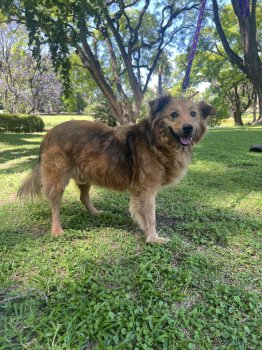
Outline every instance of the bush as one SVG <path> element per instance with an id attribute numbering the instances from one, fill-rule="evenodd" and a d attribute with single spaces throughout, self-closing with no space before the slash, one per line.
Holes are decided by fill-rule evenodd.
<path id="1" fill-rule="evenodd" d="M 40 132 L 44 131 L 44 123 L 42 119 L 41 118 L 34 115 L 29 115 L 7 114 L 0 114 L 0 132 L 8 132 L 23 133 Z"/>
<path id="2" fill-rule="evenodd" d="M 108 103 L 106 101 L 102 100 L 99 100 L 89 105 L 85 110 L 85 112 L 96 120 L 97 120 L 106 124 L 110 126 L 116 126 L 116 121 L 114 117 L 114 116 L 111 115 Z"/>

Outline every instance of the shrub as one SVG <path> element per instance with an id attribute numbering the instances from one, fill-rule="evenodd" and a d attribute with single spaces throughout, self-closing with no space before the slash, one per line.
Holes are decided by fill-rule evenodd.
<path id="1" fill-rule="evenodd" d="M 116 125 L 116 121 L 114 117 L 114 116 L 111 115 L 108 103 L 106 101 L 102 100 L 99 100 L 91 104 L 86 108 L 85 112 L 96 120 L 97 120 L 106 124 L 110 126 L 114 126 Z"/>
<path id="2" fill-rule="evenodd" d="M 0 114 L 0 132 L 8 132 L 23 133 L 40 132 L 44 131 L 44 124 L 43 120 L 39 117 L 34 115 L 29 115 L 7 114 Z"/>

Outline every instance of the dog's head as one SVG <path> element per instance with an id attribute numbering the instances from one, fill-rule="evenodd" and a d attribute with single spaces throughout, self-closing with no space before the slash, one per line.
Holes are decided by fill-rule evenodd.
<path id="1" fill-rule="evenodd" d="M 153 130 L 160 135 L 162 142 L 181 145 L 184 146 L 189 146 L 198 142 L 203 136 L 207 128 L 207 116 L 215 114 L 215 109 L 211 106 L 205 103 L 206 102 L 195 103 L 191 100 L 176 98 L 166 95 L 150 102 L 150 112 L 149 121 Z"/>

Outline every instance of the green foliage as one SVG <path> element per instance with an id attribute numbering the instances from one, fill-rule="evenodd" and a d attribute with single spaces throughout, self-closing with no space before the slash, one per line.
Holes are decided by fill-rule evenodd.
<path id="1" fill-rule="evenodd" d="M 90 105 L 93 100 L 97 98 L 98 90 L 96 85 L 92 79 L 88 71 L 83 67 L 79 57 L 75 53 L 70 56 L 71 67 L 69 73 L 70 82 L 71 86 L 70 92 L 63 99 L 66 110 L 70 113 L 82 113 L 86 107 Z"/>
<path id="2" fill-rule="evenodd" d="M 222 100 L 221 95 L 214 93 L 212 87 L 206 90 L 202 95 L 203 96 L 203 100 L 205 100 L 212 105 L 216 107 L 216 115 L 212 116 L 208 121 L 209 125 L 212 127 L 221 125 L 222 120 L 230 118 L 230 106 L 226 103 L 227 102 Z"/>
<path id="3" fill-rule="evenodd" d="M 0 132 L 13 132 L 17 133 L 26 132 L 30 133 L 33 132 L 43 132 L 44 130 L 44 124 L 43 120 L 39 117 L 34 115 L 27 115 L 9 114 L 5 114 L 1 113 L 0 116 Z"/>
<path id="4" fill-rule="evenodd" d="M 65 105 L 67 112 L 72 113 L 82 113 L 87 105 L 87 103 L 86 101 L 80 92 L 76 92 L 75 94 L 71 93 L 65 100 Z"/>
<path id="5" fill-rule="evenodd" d="M 221 119 L 231 117 L 238 110 L 240 115 L 249 107 L 253 97 L 253 88 L 251 83 L 239 69 L 231 64 L 220 40 L 214 24 L 210 21 L 206 21 L 206 25 L 202 28 L 196 53 L 193 63 L 190 79 L 191 88 L 197 89 L 200 83 L 208 83 L 210 84 L 205 93 L 204 98 L 215 106 L 217 110 L 216 117 L 209 120 L 214 125 L 219 125 Z M 221 19 L 225 34 L 230 45 L 235 52 L 241 56 L 242 45 L 238 21 L 235 15 L 231 4 L 225 4 L 220 7 Z M 176 57 L 176 65 L 177 69 L 174 75 L 176 82 L 175 86 L 172 90 L 178 90 L 181 82 L 183 78 L 188 58 L 188 54 L 182 53 Z M 206 16 L 210 18 L 207 11 Z"/>
<path id="6" fill-rule="evenodd" d="M 85 110 L 86 113 L 90 116 L 96 120 L 100 121 L 110 126 L 114 126 L 116 125 L 116 121 L 115 119 L 110 112 L 110 110 L 108 104 L 105 100 L 100 98 L 94 102 L 89 105 Z"/>
<path id="7" fill-rule="evenodd" d="M 170 1 L 146 1 L 140 0 L 132 2 L 115 0 L 107 2 L 99 0 L 89 1 L 59 1 L 45 0 L 25 1 L 3 0 L 0 4 L 0 9 L 10 18 L 15 17 L 18 22 L 26 22 L 26 26 L 29 33 L 29 43 L 34 49 L 34 56 L 39 59 L 41 52 L 41 45 L 48 45 L 56 69 L 60 70 L 65 86 L 65 92 L 68 92 L 70 77 L 69 71 L 72 64 L 70 56 L 74 50 L 81 60 L 81 69 L 87 69 L 95 82 L 97 87 L 109 103 L 111 112 L 120 124 L 134 123 L 137 119 L 142 101 L 159 59 L 163 51 L 167 52 L 167 46 L 180 46 L 180 37 L 184 37 L 189 30 L 199 5 L 191 0 L 186 2 L 182 0 L 170 3 Z M 159 77 L 168 76 L 168 71 L 163 66 L 158 68 Z"/>
<path id="8" fill-rule="evenodd" d="M 144 119 L 144 118 L 148 117 L 149 111 L 149 102 L 158 97 L 158 95 L 156 91 L 150 88 L 149 88 L 146 93 L 143 100 L 138 117 L 138 120 Z"/>

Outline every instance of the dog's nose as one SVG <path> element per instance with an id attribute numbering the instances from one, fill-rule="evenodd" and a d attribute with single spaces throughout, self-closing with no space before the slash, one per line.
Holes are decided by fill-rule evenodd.
<path id="1" fill-rule="evenodd" d="M 193 126 L 190 124 L 185 124 L 184 126 L 183 124 L 183 129 L 184 133 L 188 135 L 192 133 L 193 131 Z"/>

